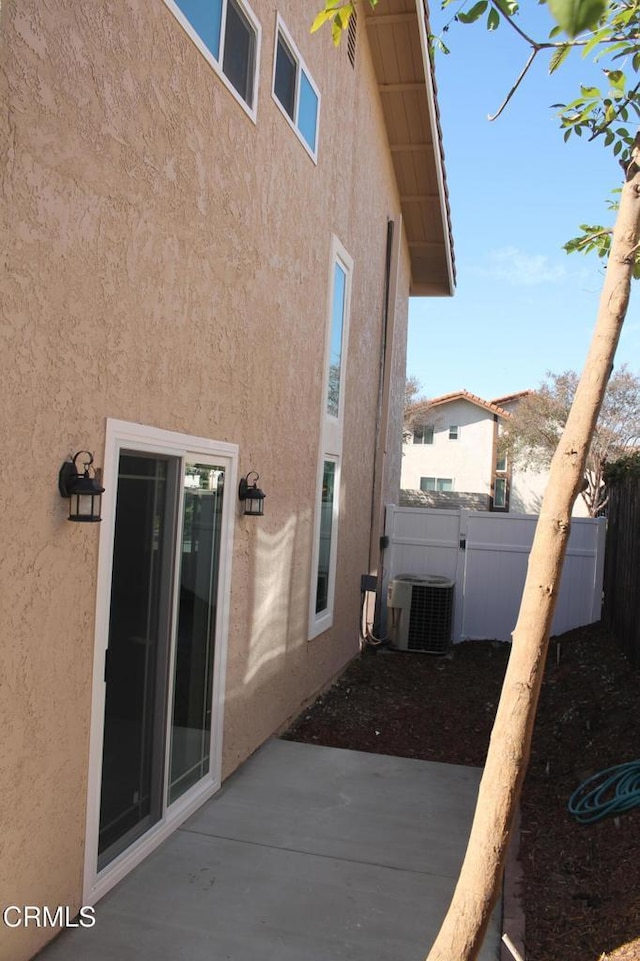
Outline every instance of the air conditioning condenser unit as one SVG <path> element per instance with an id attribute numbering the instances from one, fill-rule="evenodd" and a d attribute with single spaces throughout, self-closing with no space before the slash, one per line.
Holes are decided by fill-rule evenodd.
<path id="1" fill-rule="evenodd" d="M 391 580 L 388 587 L 387 602 L 389 617 L 388 631 L 395 646 L 398 650 L 415 651 L 442 655 L 447 653 L 451 644 L 453 609 L 454 582 L 443 576 L 402 574 Z"/>

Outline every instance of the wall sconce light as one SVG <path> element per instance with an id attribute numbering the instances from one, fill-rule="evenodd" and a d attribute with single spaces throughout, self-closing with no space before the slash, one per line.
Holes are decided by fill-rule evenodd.
<path id="1" fill-rule="evenodd" d="M 257 483 L 259 476 L 258 472 L 252 471 L 239 481 L 239 498 L 244 504 L 244 515 L 262 516 L 264 512 L 264 500 L 266 495 L 261 489 L 257 487 Z M 251 481 L 252 476 L 255 480 Z"/>
<path id="2" fill-rule="evenodd" d="M 59 471 L 58 486 L 60 494 L 63 498 L 69 498 L 69 513 L 68 520 L 76 522 L 101 522 L 101 497 L 104 489 L 99 482 L 100 471 L 90 470 L 93 463 L 93 455 L 87 451 L 80 451 L 64 463 Z M 78 469 L 76 462 L 82 457 L 82 474 Z"/>

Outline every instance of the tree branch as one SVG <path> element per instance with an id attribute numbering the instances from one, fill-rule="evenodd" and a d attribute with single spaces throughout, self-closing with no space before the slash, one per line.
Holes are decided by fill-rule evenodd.
<path id="1" fill-rule="evenodd" d="M 492 115 L 488 115 L 488 121 L 494 121 L 499 117 L 506 107 L 516 92 L 531 66 L 539 50 L 539 46 L 534 46 L 528 59 L 523 69 L 509 92 L 496 113 Z"/>

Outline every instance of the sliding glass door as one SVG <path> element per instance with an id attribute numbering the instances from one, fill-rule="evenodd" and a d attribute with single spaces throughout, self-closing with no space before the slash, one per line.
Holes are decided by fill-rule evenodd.
<path id="1" fill-rule="evenodd" d="M 108 644 L 105 665 L 105 703 L 97 870 L 101 870 L 163 818 L 168 807 L 210 773 L 212 732 L 212 709 L 225 466 L 194 458 L 121 450 L 119 456 L 112 565 Z"/>

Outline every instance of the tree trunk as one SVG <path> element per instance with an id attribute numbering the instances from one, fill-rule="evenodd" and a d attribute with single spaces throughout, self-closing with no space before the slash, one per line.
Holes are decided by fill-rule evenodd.
<path id="1" fill-rule="evenodd" d="M 476 961 L 499 892 L 511 828 L 529 759 L 533 728 L 570 526 L 572 507 L 582 484 L 587 454 L 611 370 L 628 303 L 634 258 L 640 225 L 640 171 L 637 165 L 640 141 L 637 137 L 622 194 L 591 346 L 564 431 L 551 464 L 548 484 L 539 516 L 509 660 L 480 787 L 468 847 L 450 907 L 426 961 Z"/>

